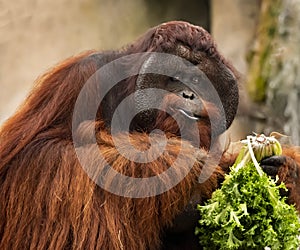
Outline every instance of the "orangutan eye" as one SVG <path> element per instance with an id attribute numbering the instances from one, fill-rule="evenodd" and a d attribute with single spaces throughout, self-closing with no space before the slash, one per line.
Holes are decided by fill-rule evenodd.
<path id="1" fill-rule="evenodd" d="M 180 75 L 175 75 L 169 79 L 171 79 L 171 81 L 177 82 L 175 81 L 180 81 Z"/>
<path id="2" fill-rule="evenodd" d="M 192 80 L 193 83 L 199 83 L 199 78 L 197 77 L 193 77 Z"/>

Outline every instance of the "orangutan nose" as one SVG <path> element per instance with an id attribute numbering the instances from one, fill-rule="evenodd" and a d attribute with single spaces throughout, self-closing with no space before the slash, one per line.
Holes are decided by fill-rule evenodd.
<path id="1" fill-rule="evenodd" d="M 193 100 L 195 98 L 195 94 L 193 92 L 189 91 L 183 91 L 182 93 L 182 97 L 186 99 Z"/>

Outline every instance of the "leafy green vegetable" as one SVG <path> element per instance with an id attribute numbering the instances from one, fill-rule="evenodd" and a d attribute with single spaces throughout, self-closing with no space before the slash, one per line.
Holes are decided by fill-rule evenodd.
<path id="1" fill-rule="evenodd" d="M 246 162 L 240 158 L 239 161 L 244 163 L 243 167 L 237 168 L 238 163 L 232 167 L 230 173 L 226 176 L 221 188 L 217 190 L 213 193 L 212 197 L 204 206 L 198 205 L 198 209 L 201 217 L 199 221 L 199 225 L 196 229 L 196 234 L 199 235 L 200 243 L 205 249 L 263 249 L 268 246 L 271 250 L 282 249 L 291 249 L 295 250 L 299 245 L 300 225 L 297 212 L 294 206 L 286 204 L 285 199 L 280 197 L 279 191 L 281 188 L 286 189 L 283 183 L 279 185 L 262 171 L 257 169 L 259 166 L 255 165 L 251 160 Z"/>

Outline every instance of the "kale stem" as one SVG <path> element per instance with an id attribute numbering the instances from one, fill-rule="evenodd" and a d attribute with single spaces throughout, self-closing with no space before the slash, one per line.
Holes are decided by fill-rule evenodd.
<path id="1" fill-rule="evenodd" d="M 248 152 L 249 152 L 253 163 L 259 175 L 262 176 L 263 174 L 263 172 L 257 161 L 255 156 L 253 150 L 250 139 L 250 136 L 247 136 L 247 138 Z"/>
<path id="2" fill-rule="evenodd" d="M 246 162 L 247 164 L 250 160 L 251 159 L 250 154 L 248 149 L 245 149 L 245 153 L 244 151 L 245 154 L 241 161 L 239 162 L 235 168 L 236 173 L 238 170 L 239 172 L 239 168 L 240 169 L 246 165 Z"/>

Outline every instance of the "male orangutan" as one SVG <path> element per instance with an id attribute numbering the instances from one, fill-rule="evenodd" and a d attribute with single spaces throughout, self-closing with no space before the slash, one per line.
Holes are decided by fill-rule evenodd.
<path id="1" fill-rule="evenodd" d="M 168 22 L 151 29 L 133 43 L 118 51 L 104 52 L 90 51 L 64 61 L 39 78 L 33 90 L 19 110 L 1 128 L 0 163 L 0 249 L 195 249 L 200 249 L 194 231 L 198 219 L 195 205 L 209 198 L 211 194 L 222 182 L 224 175 L 235 159 L 236 154 L 222 153 L 221 161 L 213 162 L 218 152 L 211 153 L 209 149 L 218 144 L 218 138 L 232 123 L 238 107 L 238 75 L 233 67 L 220 55 L 211 37 L 204 29 L 185 22 Z M 266 158 L 262 164 L 265 171 L 271 175 L 278 175 L 288 188 L 288 201 L 300 209 L 300 152 L 295 148 L 284 149 L 283 156 Z M 115 82 L 116 74 L 102 69 L 108 64 L 126 56 L 118 67 L 118 73 L 123 74 L 135 67 L 140 73 L 123 78 L 109 88 L 110 80 Z M 169 65 L 176 74 L 162 74 L 146 71 L 150 66 L 158 70 Z M 117 126 L 112 134 L 112 126 L 117 107 L 128 97 L 124 110 L 118 111 Z M 182 62 L 177 64 L 169 60 L 161 61 L 161 53 L 182 58 Z M 135 109 L 135 114 L 126 130 L 121 123 L 128 118 L 126 112 Z M 210 81 L 220 99 L 211 98 L 211 92 L 204 92 Z M 75 109 L 81 91 L 85 86 L 87 98 Z M 159 175 L 157 185 L 149 185 L 142 181 Z M 199 176 L 209 169 L 211 174 L 204 181 L 199 181 Z M 120 176 L 128 178 L 128 182 L 119 181 Z M 179 176 L 179 183 L 170 183 Z M 157 95 L 155 89 L 166 91 Z M 126 57 L 146 52 L 138 57 Z M 141 179 L 138 186 L 132 184 Z M 102 73 L 94 75 L 99 69 Z M 88 169 L 82 165 L 88 164 Z"/>

